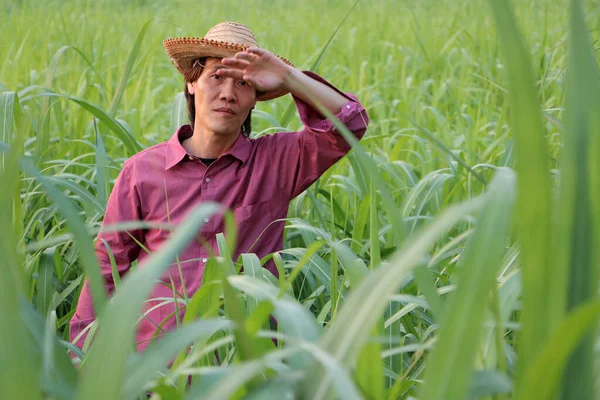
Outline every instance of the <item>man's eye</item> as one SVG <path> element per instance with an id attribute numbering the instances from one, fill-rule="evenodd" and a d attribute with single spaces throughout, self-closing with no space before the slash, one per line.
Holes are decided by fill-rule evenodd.
<path id="1" fill-rule="evenodd" d="M 215 79 L 220 79 L 220 76 L 216 74 L 213 74 L 211 77 Z"/>
<path id="2" fill-rule="evenodd" d="M 245 81 L 239 81 L 239 85 L 244 86 L 248 86 L 248 83 Z"/>

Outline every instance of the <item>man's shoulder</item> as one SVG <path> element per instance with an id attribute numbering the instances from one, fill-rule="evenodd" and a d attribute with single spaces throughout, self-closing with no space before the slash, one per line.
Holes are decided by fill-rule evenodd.
<path id="1" fill-rule="evenodd" d="M 124 168 L 131 168 L 135 169 L 151 167 L 155 167 L 161 165 L 164 167 L 166 156 L 166 149 L 168 142 L 165 141 L 151 146 L 135 154 L 127 159 L 124 164 Z"/>

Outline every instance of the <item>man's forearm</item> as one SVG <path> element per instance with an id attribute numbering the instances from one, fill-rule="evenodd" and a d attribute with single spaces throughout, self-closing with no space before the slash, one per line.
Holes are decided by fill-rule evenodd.
<path id="1" fill-rule="evenodd" d="M 316 102 L 320 104 L 333 114 L 339 113 L 343 105 L 349 100 L 333 89 L 322 83 L 308 76 L 301 71 L 295 68 L 291 68 L 290 72 L 286 78 L 285 83 L 287 88 L 291 94 L 307 103 L 313 108 L 318 109 Z"/>

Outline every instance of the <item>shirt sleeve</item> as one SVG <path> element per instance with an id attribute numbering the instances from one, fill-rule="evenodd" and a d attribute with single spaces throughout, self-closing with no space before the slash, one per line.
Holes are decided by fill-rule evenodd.
<path id="1" fill-rule="evenodd" d="M 313 183 L 328 169 L 350 151 L 351 146 L 342 135 L 334 127 L 333 123 L 318 111 L 297 97 L 293 96 L 304 129 L 297 132 L 280 132 L 270 136 L 267 147 L 267 157 L 271 164 L 272 171 L 275 171 L 279 185 L 291 199 L 297 196 L 305 190 Z M 369 119 L 366 111 L 354 94 L 342 92 L 318 75 L 309 71 L 302 71 L 307 75 L 321 82 L 334 89 L 348 100 L 335 116 L 358 140 L 362 139 L 368 125 Z"/>
<path id="2" fill-rule="evenodd" d="M 138 229 L 133 231 L 107 232 L 101 232 L 97 235 L 95 243 L 95 253 L 97 258 L 107 294 L 111 294 L 114 290 L 114 283 L 111 263 L 108 251 L 102 239 L 107 243 L 112 253 L 120 276 L 129 270 L 131 262 L 137 259 L 141 248 L 136 241 L 143 241 L 143 231 Z M 109 197 L 105 214 L 102 224 L 103 227 L 121 222 L 142 220 L 140 197 L 131 174 L 131 166 L 127 161 L 123 169 L 117 178 L 113 189 Z M 77 305 L 75 314 L 70 322 L 70 340 L 73 341 L 85 327 L 91 323 L 95 318 L 89 282 L 86 278 Z M 81 348 L 87 333 L 76 344 Z"/>

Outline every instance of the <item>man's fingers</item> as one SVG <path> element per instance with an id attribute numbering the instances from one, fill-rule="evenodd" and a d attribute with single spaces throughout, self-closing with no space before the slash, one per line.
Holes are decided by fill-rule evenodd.
<path id="1" fill-rule="evenodd" d="M 250 61 L 243 59 L 229 58 L 226 58 L 222 59 L 222 64 L 228 67 L 244 69 L 246 68 L 250 65 Z"/>
<path id="2" fill-rule="evenodd" d="M 264 49 L 256 47 L 251 47 L 247 49 L 246 52 L 258 55 L 259 56 L 264 55 L 266 51 Z"/>
<path id="3" fill-rule="evenodd" d="M 252 54 L 245 52 L 237 52 L 234 57 L 239 60 L 240 59 L 245 60 L 249 62 L 251 62 L 254 60 L 255 56 Z"/>
<path id="4" fill-rule="evenodd" d="M 243 79 L 244 73 L 242 70 L 227 68 L 222 68 L 217 70 L 217 75 L 221 76 L 222 77 L 231 77 L 235 79 Z"/>

